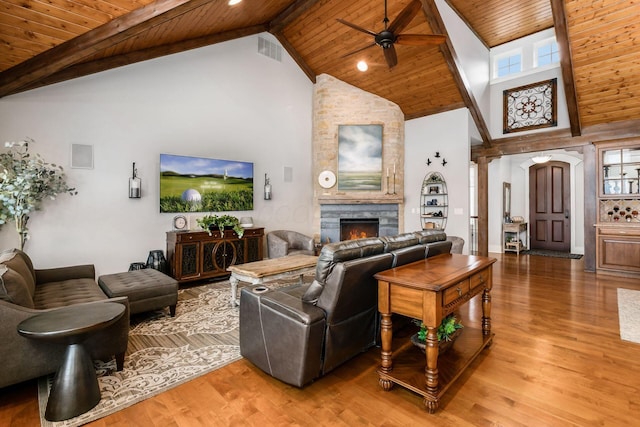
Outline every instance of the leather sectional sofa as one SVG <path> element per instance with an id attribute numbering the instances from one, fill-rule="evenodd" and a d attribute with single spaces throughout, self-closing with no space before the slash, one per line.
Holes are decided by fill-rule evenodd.
<path id="1" fill-rule="evenodd" d="M 314 281 L 310 284 L 293 286 L 261 292 L 254 287 L 244 287 L 241 292 L 240 313 L 240 344 L 241 354 L 262 370 L 288 384 L 301 387 L 326 374 L 351 358 L 375 345 L 378 339 L 379 317 L 377 306 L 377 282 L 373 275 L 378 272 L 438 254 L 450 252 L 452 243 L 442 231 L 426 230 L 387 237 L 369 238 L 332 243 L 323 247 L 318 260 Z"/>
<path id="2" fill-rule="evenodd" d="M 43 312 L 75 304 L 89 304 L 120 303 L 126 306 L 124 315 L 116 322 L 88 339 L 84 344 L 93 359 L 111 360 L 115 354 L 118 370 L 122 369 L 127 348 L 129 327 L 129 306 L 127 297 L 122 297 L 109 299 L 102 291 L 95 280 L 95 270 L 93 265 L 87 265 L 47 269 L 35 269 L 28 255 L 19 249 L 11 249 L 0 253 L 0 339 L 2 343 L 0 351 L 0 388 L 55 372 L 61 364 L 66 349 L 65 345 L 33 340 L 20 336 L 17 331 L 17 325 L 22 321 Z"/>

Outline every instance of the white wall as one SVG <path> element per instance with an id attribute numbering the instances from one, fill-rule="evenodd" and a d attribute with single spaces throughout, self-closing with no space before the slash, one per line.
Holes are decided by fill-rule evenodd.
<path id="1" fill-rule="evenodd" d="M 460 63 L 463 76 L 466 80 L 468 85 L 471 90 L 479 108 L 484 117 L 489 117 L 491 113 L 489 82 L 490 73 L 489 50 L 476 36 L 467 25 L 447 3 L 445 0 L 437 0 L 436 4 L 440 13 Z M 477 133 L 474 123 L 472 131 Z"/>
<path id="2" fill-rule="evenodd" d="M 268 230 L 284 228 L 312 234 L 311 124 L 312 83 L 285 52 L 281 63 L 257 53 L 258 35 L 131 65 L 0 99 L 0 141 L 14 141 L 28 136 L 37 140 L 32 150 L 42 154 L 47 161 L 63 165 L 70 185 L 77 187 L 79 195 L 45 202 L 44 209 L 32 215 L 29 225 L 32 236 L 24 248 L 33 258 L 37 268 L 94 262 L 99 274 L 125 271 L 132 261 L 145 261 L 150 250 L 165 249 L 165 232 L 170 230 L 173 214 L 160 214 L 158 204 L 159 182 L 159 153 L 165 153 L 254 162 L 254 211 L 230 213 L 239 216 L 252 216 L 255 224 Z M 72 143 L 94 145 L 95 166 L 92 170 L 70 169 L 70 147 Z M 142 199 L 129 199 L 127 187 L 134 161 L 142 181 Z M 11 222 L 0 229 L 0 249 L 20 245 Z M 273 188 L 273 201 L 263 201 L 264 172 L 269 174 Z M 283 170 L 287 166 L 293 169 L 293 181 L 284 183 Z M 270 34 L 260 34 L 265 38 L 276 41 Z"/>
<path id="3" fill-rule="evenodd" d="M 421 230 L 420 215 L 420 191 L 423 179 L 428 172 L 436 171 L 443 175 L 447 184 L 449 208 L 445 232 L 449 235 L 465 238 L 464 253 L 468 253 L 469 243 L 469 170 L 470 154 L 469 147 L 468 110 L 465 108 L 406 121 L 405 127 L 405 231 Z M 434 157 L 436 152 L 440 153 L 440 163 Z M 442 157 L 448 161 L 444 167 L 441 163 Z M 429 167 L 426 162 L 429 157 L 433 161 Z"/>

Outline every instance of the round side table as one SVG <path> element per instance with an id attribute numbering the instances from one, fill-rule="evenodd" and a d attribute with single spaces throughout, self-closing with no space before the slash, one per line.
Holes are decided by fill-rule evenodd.
<path id="1" fill-rule="evenodd" d="M 72 418 L 86 412 L 95 406 L 100 401 L 101 397 L 97 379 L 92 361 L 83 344 L 84 340 L 94 333 L 114 323 L 123 316 L 125 308 L 122 304 L 116 303 L 95 304 L 71 306 L 53 310 L 32 317 L 21 322 L 17 328 L 20 335 L 32 339 L 52 342 L 67 345 L 65 356 L 61 367 L 57 371 L 49 396 L 45 414 L 45 418 L 50 421 L 59 421 Z"/>

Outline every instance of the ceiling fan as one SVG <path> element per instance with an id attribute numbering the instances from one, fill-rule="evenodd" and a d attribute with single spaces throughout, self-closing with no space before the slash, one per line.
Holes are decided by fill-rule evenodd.
<path id="1" fill-rule="evenodd" d="M 390 69 L 397 65 L 397 56 L 394 44 L 416 46 L 436 45 L 445 41 L 446 37 L 442 35 L 400 34 L 400 33 L 411 21 L 422 7 L 420 0 L 413 0 L 406 6 L 390 24 L 387 14 L 387 1 L 384 2 L 385 9 L 384 28 L 381 32 L 377 33 L 341 19 L 337 19 L 337 21 L 358 31 L 365 33 L 374 37 L 374 42 L 362 48 L 344 55 L 343 57 L 349 56 L 374 46 L 377 45 L 383 48 L 383 52 L 387 63 Z"/>

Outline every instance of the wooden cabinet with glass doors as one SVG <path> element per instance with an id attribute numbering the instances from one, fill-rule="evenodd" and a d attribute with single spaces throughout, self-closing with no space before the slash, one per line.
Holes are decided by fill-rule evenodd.
<path id="1" fill-rule="evenodd" d="M 640 275 L 640 138 L 597 143 L 598 179 L 598 200 L 596 234 L 597 241 L 596 254 L 597 272 L 627 275 Z"/>

